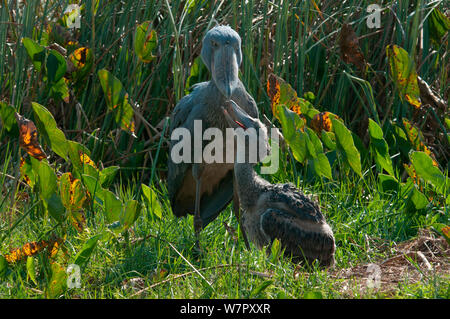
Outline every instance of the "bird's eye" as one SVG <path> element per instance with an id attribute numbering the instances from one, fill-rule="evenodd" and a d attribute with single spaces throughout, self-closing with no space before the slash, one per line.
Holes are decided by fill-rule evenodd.
<path id="1" fill-rule="evenodd" d="M 212 48 L 213 47 L 215 48 L 218 47 L 218 43 L 214 41 L 211 41 Z"/>

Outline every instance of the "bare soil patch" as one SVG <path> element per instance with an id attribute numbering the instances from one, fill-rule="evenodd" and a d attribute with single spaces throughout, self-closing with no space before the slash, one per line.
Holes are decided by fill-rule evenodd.
<path id="1" fill-rule="evenodd" d="M 392 255 L 387 259 L 376 262 L 357 265 L 353 267 L 342 269 L 336 269 L 330 272 L 335 279 L 341 279 L 340 283 L 342 292 L 347 293 L 350 297 L 355 295 L 355 291 L 348 288 L 354 286 L 352 283 L 356 283 L 360 294 L 368 289 L 373 289 L 378 292 L 389 295 L 394 295 L 400 284 L 405 283 L 412 284 L 431 279 L 437 276 L 450 279 L 450 264 L 449 260 L 450 252 L 450 246 L 444 238 L 428 230 L 421 230 L 416 238 L 398 244 L 391 249 Z"/>

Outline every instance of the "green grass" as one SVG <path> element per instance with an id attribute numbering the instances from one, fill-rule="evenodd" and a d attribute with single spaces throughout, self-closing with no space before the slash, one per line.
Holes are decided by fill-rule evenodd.
<path id="1" fill-rule="evenodd" d="M 254 247 L 247 252 L 241 237 L 237 241 L 222 227 L 222 221 L 237 229 L 237 223 L 230 209 L 226 210 L 201 233 L 201 246 L 205 251 L 203 256 L 199 257 L 193 251 L 195 240 L 191 218 L 174 219 L 165 201 L 162 221 L 145 211 L 126 236 L 115 237 L 100 242 L 86 267 L 82 269 L 81 288 L 69 290 L 63 295 L 67 298 L 241 298 L 302 298 L 310 296 L 328 298 L 448 298 L 448 274 L 435 273 L 432 278 L 423 278 L 417 282 L 405 280 L 385 291 L 365 288 L 365 279 L 350 281 L 332 275 L 334 270 L 299 268 L 286 257 L 275 258 Z M 359 264 L 378 263 L 393 255 L 392 250 L 397 243 L 410 239 L 416 235 L 419 228 L 429 228 L 434 221 L 428 215 L 412 216 L 404 213 L 400 203 L 392 196 L 384 198 L 376 191 L 366 192 L 360 182 L 356 186 L 331 184 L 308 186 L 304 191 L 318 196 L 325 215 L 336 236 L 336 269 L 348 268 Z M 38 274 L 39 281 L 37 285 L 27 279 L 25 263 L 23 262 L 12 268 L 8 276 L 0 286 L 0 295 L 5 298 L 41 298 L 46 284 L 44 273 Z M 74 256 L 88 238 L 104 230 L 104 223 L 101 211 L 88 212 L 88 228 L 81 234 L 69 228 L 65 245 L 68 256 Z M 30 215 L 15 231 L 8 244 L 14 247 L 32 239 L 36 239 L 54 226 L 45 219 L 38 221 Z M 143 282 L 135 288 L 123 289 L 124 281 L 132 278 L 142 278 Z M 126 189 L 118 194 L 132 197 L 136 195 L 136 190 Z M 278 178 L 291 180 L 286 172 Z M 265 283 L 269 284 L 264 290 L 257 292 Z M 37 261 L 43 260 L 38 254 Z M 203 278 L 195 270 L 201 271 Z M 28 202 L 23 210 L 30 206 Z M 7 228 L 6 222 L 1 228 Z"/>
<path id="2" fill-rule="evenodd" d="M 405 213 L 405 200 L 398 192 L 386 193 L 379 190 L 377 168 L 370 153 L 362 154 L 363 178 L 342 167 L 338 159 L 332 162 L 334 180 L 319 179 L 310 167 L 296 162 L 288 152 L 281 157 L 280 169 L 275 175 L 263 176 L 273 183 L 292 182 L 305 192 L 317 198 L 336 239 L 336 264 L 334 269 L 300 268 L 287 258 L 268 255 L 265 250 L 246 250 L 238 229 L 236 238 L 223 228 L 223 221 L 237 230 L 237 221 L 229 207 L 201 233 L 202 257 L 194 254 L 195 239 L 191 217 L 178 219 L 173 216 L 167 199 L 166 182 L 167 144 L 155 134 L 163 129 L 164 121 L 183 94 L 192 63 L 199 56 L 201 40 L 208 28 L 217 22 L 231 24 L 242 37 L 243 61 L 240 77 L 256 101 L 262 114 L 272 117 L 266 86 L 267 75 L 272 72 L 284 78 L 301 96 L 310 90 L 316 97 L 313 105 L 321 111 L 330 111 L 340 116 L 367 148 L 368 141 L 367 119 L 379 116 L 390 150 L 397 177 L 405 179 L 402 165 L 409 158 L 393 140 L 391 121 L 415 117 L 410 106 L 400 99 L 390 78 L 385 48 L 388 44 L 399 44 L 415 58 L 418 73 L 444 100 L 448 101 L 449 87 L 448 33 L 438 48 L 431 46 L 427 16 L 434 6 L 445 12 L 444 2 L 404 1 L 393 7 L 393 1 L 380 2 L 383 9 L 381 32 L 368 29 L 365 23 L 367 5 L 374 1 L 356 0 L 342 2 L 328 1 L 221 1 L 209 6 L 210 1 L 197 1 L 189 11 L 185 1 L 101 1 L 95 17 L 91 11 L 93 0 L 84 1 L 86 9 L 77 39 L 79 43 L 92 49 L 96 58 L 93 69 L 82 90 L 73 94 L 81 107 L 72 99 L 68 104 L 50 99 L 45 89 L 42 76 L 35 71 L 20 38 L 33 36 L 33 28 L 37 27 L 37 40 L 41 37 L 45 22 L 56 21 L 71 0 L 28 1 L 25 7 L 15 7 L 15 1 L 0 0 L 0 100 L 12 105 L 18 113 L 33 119 L 31 102 L 37 102 L 47 107 L 68 139 L 80 142 L 91 151 L 91 157 L 99 167 L 120 166 L 120 172 L 110 188 L 123 201 L 134 199 L 141 202 L 141 182 L 157 189 L 164 216 L 159 220 L 145 203 L 140 216 L 128 231 L 120 235 L 110 235 L 102 210 L 94 204 L 85 209 L 86 227 L 80 234 L 68 223 L 61 225 L 47 215 L 38 194 L 19 182 L 20 151 L 17 132 L 8 132 L 2 123 L 0 127 L 0 254 L 4 255 L 28 242 L 47 239 L 52 235 L 67 237 L 56 261 L 65 267 L 72 262 L 87 240 L 97 234 L 104 234 L 81 273 L 81 288 L 69 289 L 62 293 L 63 298 L 426 298 L 450 298 L 448 256 L 442 259 L 447 272 L 436 271 L 420 278 L 405 279 L 377 289 L 366 289 L 364 276 L 349 280 L 336 274 L 341 270 L 371 263 L 379 263 L 397 254 L 397 244 L 417 238 L 420 229 L 434 229 L 437 223 L 449 225 L 450 221 L 447 205 L 437 195 L 423 211 Z M 26 260 L 10 266 L 0 280 L 0 298 L 45 298 L 51 276 L 49 260 L 43 252 L 34 256 L 37 284 L 27 277 Z M 96 71 L 104 68 L 114 74 L 122 83 L 141 115 L 136 121 L 136 138 L 119 129 L 107 107 Z M 353 65 L 342 62 L 337 37 L 344 23 L 351 23 L 360 38 L 359 45 L 370 66 L 367 74 L 361 74 Z M 155 60 L 148 64 L 141 63 L 133 53 L 133 37 L 136 25 L 150 20 L 159 35 Z M 438 126 L 429 127 L 426 120 L 433 115 L 431 111 L 414 122 L 426 133 L 440 138 L 428 141 L 437 155 L 440 168 L 448 177 L 448 145 L 443 118 L 449 114 L 437 114 Z M 61 172 L 68 172 L 71 167 L 44 145 L 52 166 Z M 142 278 L 136 289 L 123 287 L 123 283 L 133 278 Z M 418 53 L 417 40 L 422 26 L 424 47 Z M 208 73 L 202 72 L 195 81 L 209 80 Z M 22 192 L 30 196 L 24 200 L 17 199 Z M 173 22 L 168 11 L 169 2 Z M 369 86 L 360 85 L 366 80 Z"/>

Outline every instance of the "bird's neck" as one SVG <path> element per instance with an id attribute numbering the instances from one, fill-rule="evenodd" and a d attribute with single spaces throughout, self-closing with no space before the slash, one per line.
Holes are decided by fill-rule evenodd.
<path id="1" fill-rule="evenodd" d="M 249 210 L 249 208 L 255 205 L 261 192 L 263 188 L 268 182 L 261 178 L 254 170 L 254 164 L 250 163 L 237 163 L 237 161 L 234 165 L 234 171 L 240 203 L 244 210 Z"/>
<path id="2" fill-rule="evenodd" d="M 218 88 L 216 84 L 213 79 L 211 79 L 208 84 L 208 96 L 211 100 L 212 104 L 216 105 L 220 105 L 227 100 L 226 98 Z M 233 99 L 237 91 L 241 90 L 240 89 L 240 86 L 239 84 L 235 90 L 235 92 L 232 97 Z"/>

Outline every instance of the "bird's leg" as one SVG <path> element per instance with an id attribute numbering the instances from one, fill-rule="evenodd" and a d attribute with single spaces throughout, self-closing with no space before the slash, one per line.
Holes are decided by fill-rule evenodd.
<path id="1" fill-rule="evenodd" d="M 240 204 L 237 189 L 236 177 L 234 175 L 233 180 L 233 211 L 235 215 L 238 220 L 238 223 L 241 230 L 245 245 L 248 251 L 249 249 L 250 251 L 250 246 L 248 240 L 245 230 L 242 224 L 240 213 Z"/>
<path id="2" fill-rule="evenodd" d="M 198 164 L 194 164 L 193 171 L 193 176 L 196 181 L 196 191 L 195 206 L 195 210 L 193 222 L 196 239 L 196 247 L 200 252 L 200 247 L 199 242 L 200 232 L 202 229 L 202 221 L 200 213 L 201 189 L 201 178 L 200 176 Z"/>

